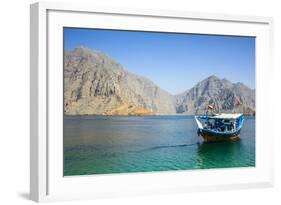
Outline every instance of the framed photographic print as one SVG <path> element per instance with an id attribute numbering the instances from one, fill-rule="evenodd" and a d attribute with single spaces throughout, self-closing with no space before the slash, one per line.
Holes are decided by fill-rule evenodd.
<path id="1" fill-rule="evenodd" d="M 164 11 L 129 9 L 96 8 L 92 5 L 85 5 L 46 3 L 31 4 L 31 171 L 30 196 L 33 201 L 45 201 L 134 195 L 150 193 L 164 193 L 272 186 L 273 180 L 272 150 L 273 134 L 270 123 L 272 119 L 270 84 L 272 73 L 272 19 L 268 17 L 259 17 L 198 13 L 178 11 Z"/>

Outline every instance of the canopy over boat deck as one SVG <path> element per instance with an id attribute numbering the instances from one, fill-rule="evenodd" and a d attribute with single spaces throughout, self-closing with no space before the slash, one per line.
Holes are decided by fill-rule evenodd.
<path id="1" fill-rule="evenodd" d="M 243 115 L 242 113 L 222 113 L 224 114 L 219 114 L 212 116 L 208 116 L 209 119 L 237 119 Z"/>

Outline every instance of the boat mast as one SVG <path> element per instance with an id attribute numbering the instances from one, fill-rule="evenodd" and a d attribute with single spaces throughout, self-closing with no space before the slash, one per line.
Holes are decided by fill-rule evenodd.
<path id="1" fill-rule="evenodd" d="M 237 111 L 238 106 L 242 104 L 239 98 L 237 97 L 235 97 L 234 100 L 233 113 L 234 113 L 236 109 Z"/>

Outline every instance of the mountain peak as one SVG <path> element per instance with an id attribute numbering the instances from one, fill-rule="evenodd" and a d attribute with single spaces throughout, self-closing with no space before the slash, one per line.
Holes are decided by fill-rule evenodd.
<path id="1" fill-rule="evenodd" d="M 244 87 L 248 87 L 246 85 L 241 82 L 237 82 L 236 85 L 237 86 Z"/>
<path id="2" fill-rule="evenodd" d="M 84 46 L 80 46 L 75 48 L 74 47 L 73 52 L 79 55 L 84 54 L 92 54 L 101 53 L 100 51 L 90 48 Z"/>
<path id="3" fill-rule="evenodd" d="M 238 111 L 247 114 L 253 114 L 255 109 L 255 92 L 246 86 L 242 83 L 233 83 L 225 78 L 221 79 L 214 75 L 212 75 L 198 83 L 192 88 L 190 90 L 176 96 L 176 109 L 178 113 L 193 114 L 201 114 L 206 111 L 206 107 L 210 104 L 215 104 L 215 112 L 230 112 L 236 109 L 234 103 L 234 99 L 238 97 L 242 103 Z"/>
<path id="4" fill-rule="evenodd" d="M 66 114 L 77 115 L 75 114 L 86 115 L 128 115 L 151 114 L 155 113 L 160 114 L 174 114 L 175 112 L 173 97 L 165 91 L 161 89 L 151 81 L 143 77 L 127 72 L 122 65 L 117 62 L 112 58 L 101 52 L 89 48 L 79 47 L 69 52 L 65 52 L 64 71 L 65 88 L 64 95 L 64 103 L 65 101 L 64 111 Z"/>
<path id="5" fill-rule="evenodd" d="M 216 75 L 212 75 L 208 77 L 199 82 L 196 86 L 195 84 L 195 87 L 202 85 L 209 86 L 213 84 L 222 83 L 223 83 L 223 80 L 216 76 Z"/>
<path id="6" fill-rule="evenodd" d="M 205 78 L 209 80 L 214 79 L 221 79 L 219 78 L 215 75 L 212 75 L 207 78 Z"/>

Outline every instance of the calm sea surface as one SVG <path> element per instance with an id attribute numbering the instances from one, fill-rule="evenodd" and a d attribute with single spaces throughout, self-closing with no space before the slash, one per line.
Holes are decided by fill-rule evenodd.
<path id="1" fill-rule="evenodd" d="M 244 167 L 255 166 L 255 117 L 246 117 L 240 136 L 240 140 L 234 142 L 202 143 L 197 136 L 197 126 L 193 116 L 161 116 L 139 117 L 118 117 L 96 116 L 64 116 L 64 176 L 115 173 L 139 172 L 156 171 L 181 170 L 238 167 Z"/>

